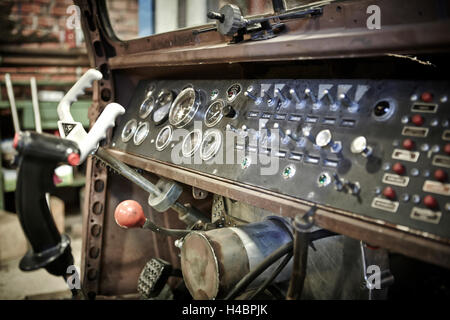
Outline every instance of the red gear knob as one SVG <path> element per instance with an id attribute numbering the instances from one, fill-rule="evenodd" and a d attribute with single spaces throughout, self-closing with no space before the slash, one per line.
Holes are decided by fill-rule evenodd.
<path id="1" fill-rule="evenodd" d="M 114 215 L 115 220 L 118 225 L 123 228 L 133 228 L 142 227 L 146 220 L 142 206 L 137 202 L 133 200 L 125 200 L 118 205 L 115 210 Z"/>

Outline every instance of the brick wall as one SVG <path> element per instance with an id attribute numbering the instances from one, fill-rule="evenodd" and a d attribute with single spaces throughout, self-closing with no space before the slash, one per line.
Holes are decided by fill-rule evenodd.
<path id="1" fill-rule="evenodd" d="M 5 73 L 10 73 L 13 82 L 28 82 L 31 76 L 35 76 L 38 82 L 58 82 L 73 83 L 88 69 L 85 46 L 81 30 L 73 29 L 67 26 L 67 21 L 72 12 L 67 13 L 68 7 L 74 4 L 72 0 L 0 0 L 0 57 L 0 82 L 3 83 Z M 138 0 L 125 1 L 121 0 L 107 0 L 112 24 L 116 23 L 118 33 L 127 37 L 136 37 L 138 33 Z M 61 65 L 51 65 L 60 58 L 58 54 L 63 58 L 70 60 L 71 56 L 75 60 L 83 56 L 84 65 L 65 63 Z M 29 89 L 25 88 L 15 88 L 15 94 L 27 96 Z M 2 98 L 6 99 L 6 91 L 2 84 Z M 47 60 L 43 62 L 36 61 L 43 58 Z M 66 53 L 73 53 L 69 58 Z"/>

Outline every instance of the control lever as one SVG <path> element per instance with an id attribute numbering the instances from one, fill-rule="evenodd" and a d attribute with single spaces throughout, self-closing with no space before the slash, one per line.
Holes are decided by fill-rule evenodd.
<path id="1" fill-rule="evenodd" d="M 22 271 L 29 271 L 44 268 L 51 274 L 66 277 L 67 268 L 74 262 L 71 252 L 70 241 L 68 235 L 60 235 L 49 210 L 45 195 L 52 192 L 54 187 L 54 169 L 61 164 L 78 165 L 83 162 L 87 155 L 96 148 L 100 140 L 105 137 L 106 130 L 113 125 L 117 115 L 124 113 L 124 108 L 117 104 L 109 104 L 100 116 L 89 133 L 85 132 L 81 124 L 74 121 L 70 113 L 70 106 L 93 80 L 101 78 L 101 73 L 92 69 L 82 76 L 58 105 L 58 113 L 61 120 L 58 124 L 62 138 L 34 132 L 17 132 L 14 141 L 14 147 L 19 151 L 19 158 L 18 175 L 16 191 L 16 208 L 22 228 L 32 248 L 21 260 L 19 266 Z"/>
<path id="2" fill-rule="evenodd" d="M 63 98 L 60 102 L 57 108 L 59 119 L 58 126 L 61 137 L 77 142 L 80 152 L 80 165 L 84 161 L 91 152 L 97 148 L 99 141 L 106 137 L 106 132 L 108 128 L 114 126 L 114 122 L 116 117 L 124 113 L 125 109 L 120 105 L 116 103 L 111 103 L 107 105 L 89 132 L 87 134 L 81 123 L 74 120 L 70 112 L 70 108 L 73 102 L 76 102 L 78 97 L 83 94 L 85 89 L 91 86 L 94 80 L 99 80 L 103 77 L 100 71 L 93 69 L 89 69 L 75 84 Z"/>
<path id="3" fill-rule="evenodd" d="M 53 178 L 55 168 L 62 163 L 73 165 L 78 165 L 80 157 L 80 152 L 75 142 L 50 135 L 31 132 L 22 132 L 15 135 L 14 144 L 19 153 L 19 165 L 15 199 L 16 203 L 16 208 L 22 228 L 32 247 L 20 261 L 19 268 L 24 271 L 29 271 L 44 268 L 51 274 L 66 277 L 67 268 L 75 262 L 71 253 L 70 240 L 68 236 L 59 234 L 46 202 L 46 193 L 50 193 L 54 189 Z"/>

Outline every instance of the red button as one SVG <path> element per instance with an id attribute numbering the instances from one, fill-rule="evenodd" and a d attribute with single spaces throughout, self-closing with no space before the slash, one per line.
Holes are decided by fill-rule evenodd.
<path id="1" fill-rule="evenodd" d="M 19 142 L 20 136 L 18 132 L 16 133 L 15 134 L 13 141 L 13 148 L 16 149 L 17 149 L 17 147 Z"/>
<path id="2" fill-rule="evenodd" d="M 386 187 L 383 191 L 383 195 L 387 198 L 392 200 L 395 199 L 396 195 L 395 190 L 391 187 Z"/>
<path id="3" fill-rule="evenodd" d="M 441 182 L 445 182 L 447 179 L 447 175 L 445 171 L 441 169 L 437 169 L 434 173 L 434 177 L 437 178 L 435 179 Z"/>
<path id="4" fill-rule="evenodd" d="M 433 95 L 431 93 L 427 92 L 423 92 L 421 96 L 421 100 L 424 102 L 431 102 L 433 99 Z"/>
<path id="5" fill-rule="evenodd" d="M 405 139 L 403 142 L 403 147 L 408 150 L 410 150 L 414 149 L 415 145 L 414 141 L 413 141 L 410 139 Z"/>
<path id="6" fill-rule="evenodd" d="M 67 158 L 68 163 L 72 166 L 75 166 L 79 164 L 80 160 L 80 155 L 76 153 L 71 153 Z"/>
<path id="7" fill-rule="evenodd" d="M 429 195 L 428 195 L 424 197 L 424 203 L 428 208 L 433 209 L 437 207 L 438 205 L 437 201 L 433 196 Z"/>
<path id="8" fill-rule="evenodd" d="M 450 155 L 450 143 L 447 143 L 444 148 L 445 153 L 446 153 Z"/>
<path id="9" fill-rule="evenodd" d="M 398 174 L 398 175 L 402 175 L 404 174 L 406 170 L 404 166 L 400 163 L 399 164 L 398 162 L 394 164 L 392 168 L 394 172 Z"/>
<path id="10" fill-rule="evenodd" d="M 414 115 L 412 118 L 412 122 L 417 126 L 422 126 L 424 123 L 424 118 L 420 115 Z"/>

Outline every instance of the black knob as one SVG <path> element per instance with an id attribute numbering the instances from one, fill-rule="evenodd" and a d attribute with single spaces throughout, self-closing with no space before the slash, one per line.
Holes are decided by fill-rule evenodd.
<path id="1" fill-rule="evenodd" d="M 231 105 L 227 105 L 222 108 L 222 112 L 223 116 L 230 118 L 234 118 L 236 116 L 236 112 Z"/>
<path id="2" fill-rule="evenodd" d="M 209 13 L 208 11 L 207 17 L 210 19 L 214 19 L 220 21 L 222 23 L 224 22 L 225 16 L 226 15 L 222 14 L 212 11 L 210 11 Z"/>

